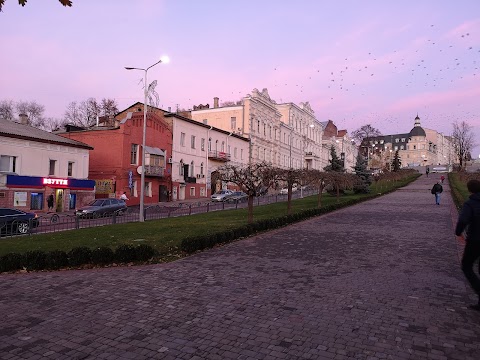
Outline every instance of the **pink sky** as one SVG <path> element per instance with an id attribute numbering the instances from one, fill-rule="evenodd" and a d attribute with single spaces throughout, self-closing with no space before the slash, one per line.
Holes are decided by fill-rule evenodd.
<path id="1" fill-rule="evenodd" d="M 200 1 L 174 0 L 167 1 L 153 0 L 73 0 L 73 8 L 64 8 L 55 0 L 31 1 L 22 9 L 16 0 L 7 0 L 0 18 L 0 100 L 33 100 L 45 105 L 45 116 L 61 118 L 69 102 L 95 98 L 115 98 L 121 108 L 143 99 L 142 72 L 126 71 L 125 66 L 146 68 L 166 53 L 172 61 L 167 65 L 161 63 L 149 71 L 149 82 L 156 79 L 161 108 L 191 108 L 197 104 L 213 103 L 213 97 L 218 96 L 221 102 L 238 100 L 255 89 L 268 88 L 270 96 L 277 102 L 310 102 L 319 121 L 330 119 L 350 132 L 369 122 L 385 134 L 410 131 L 417 112 L 424 127 L 450 134 L 452 122 L 465 120 L 473 125 L 478 144 L 480 136 L 480 0 L 441 1 L 328 1 L 245 0 L 241 1 L 207 0 Z M 478 146 L 472 155 L 478 157 L 480 150 Z"/>

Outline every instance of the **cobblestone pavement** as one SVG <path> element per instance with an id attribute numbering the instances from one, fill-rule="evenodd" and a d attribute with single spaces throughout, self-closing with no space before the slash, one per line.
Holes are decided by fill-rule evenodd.
<path id="1" fill-rule="evenodd" d="M 428 179 L 424 176 L 410 185 L 391 194 L 323 216 L 224 246 L 173 263 L 138 267 L 7 275 L 0 276 L 0 359 L 319 359 L 478 359 L 480 355 L 480 314 L 466 307 L 476 299 L 467 286 L 460 270 L 456 239 L 453 235 L 451 198 L 446 184 L 441 206 L 436 206 L 430 191 L 435 179 L 432 174 Z"/>

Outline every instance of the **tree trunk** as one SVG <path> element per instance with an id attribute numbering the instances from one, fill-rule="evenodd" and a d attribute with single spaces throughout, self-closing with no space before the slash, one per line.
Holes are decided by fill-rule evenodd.
<path id="1" fill-rule="evenodd" d="M 253 217 L 254 201 L 254 197 L 253 195 L 249 195 L 248 198 L 248 222 L 249 224 L 253 223 Z"/>
<path id="2" fill-rule="evenodd" d="M 292 187 L 290 184 L 288 187 L 287 204 L 287 214 L 290 215 L 291 213 L 291 205 L 292 191 Z"/>
<path id="3" fill-rule="evenodd" d="M 321 206 L 322 198 L 323 190 L 323 186 L 321 183 L 319 186 L 318 200 L 317 205 L 318 208 L 321 208 L 322 204 Z"/>

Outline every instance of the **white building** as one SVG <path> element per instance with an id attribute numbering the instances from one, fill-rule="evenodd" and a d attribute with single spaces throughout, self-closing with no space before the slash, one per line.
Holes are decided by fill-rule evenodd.
<path id="1" fill-rule="evenodd" d="M 59 136 L 27 125 L 26 116 L 21 116 L 20 123 L 0 119 L 0 207 L 14 207 L 23 210 L 28 210 L 42 211 L 46 210 L 46 197 L 52 193 L 55 198 L 55 210 L 61 212 L 86 204 L 94 198 L 94 181 L 88 180 L 89 158 L 89 150 L 94 149 L 86 144 Z"/>
<path id="2" fill-rule="evenodd" d="M 195 107 L 191 114 L 191 119 L 210 125 L 250 138 L 250 145 L 249 159 L 252 163 L 265 161 L 277 167 L 286 168 L 304 168 L 321 169 L 321 151 L 322 127 L 316 119 L 308 102 L 302 103 L 298 106 L 292 103 L 278 104 L 270 98 L 267 89 L 260 91 L 255 89 L 235 105 L 219 107 L 218 98 L 215 98 L 213 109 L 206 106 Z"/>
<path id="3" fill-rule="evenodd" d="M 226 164 L 230 164 L 239 166 L 248 164 L 249 156 L 249 140 L 233 132 L 219 129 L 209 124 L 201 123 L 177 114 L 172 113 L 164 115 L 171 120 L 173 137 L 172 144 L 172 156 L 169 160 L 172 167 L 172 201 L 194 198 L 204 198 L 226 186 L 216 176 L 216 170 Z"/>

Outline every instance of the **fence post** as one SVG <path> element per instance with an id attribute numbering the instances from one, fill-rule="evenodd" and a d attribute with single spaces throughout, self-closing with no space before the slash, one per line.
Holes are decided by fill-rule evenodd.
<path id="1" fill-rule="evenodd" d="M 75 216 L 75 229 L 79 229 L 79 216 Z"/>
<path id="2" fill-rule="evenodd" d="M 189 208 L 189 215 L 191 215 L 192 206 L 190 203 Z"/>
<path id="3" fill-rule="evenodd" d="M 112 224 L 116 224 L 116 212 L 113 212 L 112 220 Z"/>
<path id="4" fill-rule="evenodd" d="M 209 210 L 209 207 L 210 203 L 207 203 L 206 211 L 208 214 Z"/>

